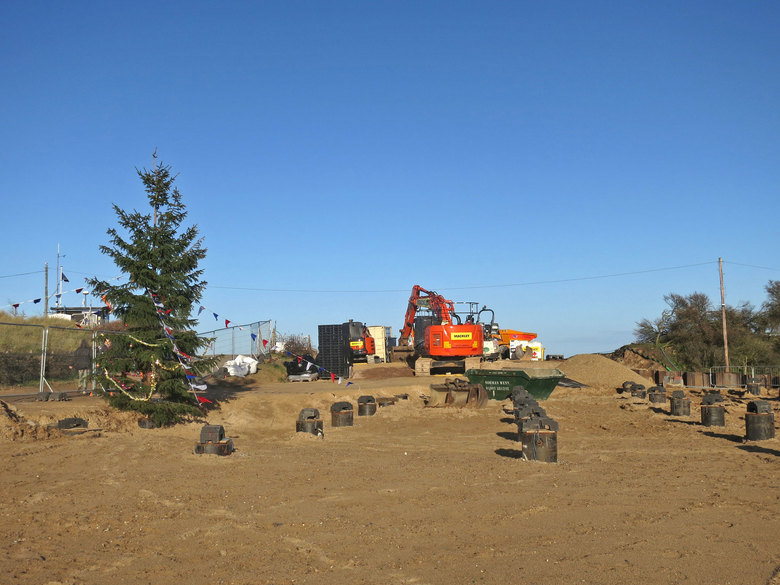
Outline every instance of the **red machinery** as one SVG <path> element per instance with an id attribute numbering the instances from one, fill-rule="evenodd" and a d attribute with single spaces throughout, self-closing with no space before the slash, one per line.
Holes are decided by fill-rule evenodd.
<path id="1" fill-rule="evenodd" d="M 462 323 L 454 310 L 453 301 L 445 299 L 436 293 L 415 285 L 410 296 L 403 327 L 396 347 L 392 349 L 393 361 L 414 359 L 415 372 L 419 374 L 429 374 L 431 368 L 461 368 L 478 367 L 483 353 L 483 326 L 476 323 Z M 426 311 L 427 315 L 417 315 L 421 309 Z"/>

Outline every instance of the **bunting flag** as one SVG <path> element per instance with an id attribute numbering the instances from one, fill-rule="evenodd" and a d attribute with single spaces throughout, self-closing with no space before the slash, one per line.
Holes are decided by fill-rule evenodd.
<path id="1" fill-rule="evenodd" d="M 194 358 L 181 350 L 177 345 L 173 334 L 175 330 L 165 322 L 165 316 L 170 314 L 172 309 L 164 310 L 164 299 L 154 292 L 147 290 L 146 292 L 150 295 L 154 304 L 157 308 L 158 318 L 165 334 L 171 341 L 174 353 L 176 355 L 179 365 L 185 373 L 185 376 L 192 392 L 198 404 L 211 403 L 211 401 L 198 395 L 196 391 L 204 391 L 209 387 L 205 384 L 194 384 L 196 376 L 190 373 L 190 369 L 186 362 L 181 360 L 184 358 L 187 360 L 193 360 Z M 170 369 L 163 366 L 157 361 L 158 366 L 170 371 Z"/>
<path id="2" fill-rule="evenodd" d="M 201 305 L 199 308 L 198 315 L 199 316 L 205 309 L 205 307 Z"/>
<path id="3" fill-rule="evenodd" d="M 300 356 L 289 351 L 285 352 L 288 356 L 292 356 L 296 358 L 298 363 L 300 364 L 302 360 L 306 362 L 306 371 L 310 370 L 313 365 L 316 369 L 321 378 L 327 373 L 330 377 L 331 381 L 340 384 L 344 381 L 344 378 L 340 376 L 337 377 L 336 373 L 330 372 L 323 367 L 307 360 L 302 356 Z M 347 381 L 345 388 L 354 384 L 351 382 Z"/>
<path id="4" fill-rule="evenodd" d="M 350 382 L 347 382 L 346 386 L 344 387 L 348 387 L 354 383 Z"/>
<path id="5" fill-rule="evenodd" d="M 267 346 L 268 342 L 268 340 L 264 339 L 262 341 L 264 349 Z"/>
<path id="6" fill-rule="evenodd" d="M 61 274 L 61 280 L 64 282 L 69 282 L 69 280 L 64 273 L 63 271 Z"/>
<path id="7" fill-rule="evenodd" d="M 257 339 L 257 335 L 253 333 L 250 333 L 252 341 L 256 341 Z"/>
<path id="8" fill-rule="evenodd" d="M 218 321 L 218 317 L 219 317 L 217 313 L 212 313 L 216 321 L 217 319 Z"/>
<path id="9" fill-rule="evenodd" d="M 84 287 L 80 287 L 78 288 L 59 292 L 55 294 L 51 294 L 46 298 L 51 299 L 56 298 L 58 301 L 62 298 L 64 294 L 73 292 L 78 293 L 85 291 Z M 41 302 L 42 298 L 40 298 L 26 300 L 21 302 L 0 306 L 0 309 L 7 307 L 11 307 L 18 308 L 18 306 L 29 303 L 37 304 Z M 62 277 L 61 282 L 69 282 L 69 279 L 63 274 L 61 274 Z M 96 296 L 104 293 L 98 293 L 86 291 L 85 294 L 95 294 Z M 117 280 L 121 279 L 121 275 L 116 277 L 113 277 L 109 280 Z M 106 304 L 111 310 L 111 305 L 107 303 Z M 105 299 L 103 299 L 104 303 Z"/>
<path id="10" fill-rule="evenodd" d="M 226 329 L 229 325 L 231 321 L 227 319 L 225 319 L 225 327 Z"/>

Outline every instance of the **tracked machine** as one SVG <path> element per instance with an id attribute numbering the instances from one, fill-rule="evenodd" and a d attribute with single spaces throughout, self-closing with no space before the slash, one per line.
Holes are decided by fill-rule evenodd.
<path id="1" fill-rule="evenodd" d="M 392 347 L 391 361 L 405 361 L 414 368 L 416 375 L 430 375 L 432 371 L 463 372 L 471 368 L 478 368 L 483 354 L 484 332 L 482 324 L 471 322 L 462 323 L 454 308 L 454 303 L 438 294 L 415 285 L 412 290 L 397 346 Z"/>

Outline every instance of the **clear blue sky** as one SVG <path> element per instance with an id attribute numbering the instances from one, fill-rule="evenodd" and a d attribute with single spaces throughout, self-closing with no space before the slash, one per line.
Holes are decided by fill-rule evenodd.
<path id="1" fill-rule="evenodd" d="M 9 2 L 3 7 L 4 33 L 0 38 L 2 202 L 0 306 L 43 295 L 43 273 L 10 276 L 54 267 L 59 243 L 71 290 L 89 276 L 113 277 L 119 272 L 98 249 L 116 219 L 111 206 L 144 209 L 147 202 L 134 168 L 151 167 L 153 150 L 179 173 L 178 186 L 209 251 L 203 266 L 209 285 L 201 304 L 236 323 L 273 319 L 281 332 L 316 335 L 317 325 L 353 319 L 400 328 L 411 286 L 417 283 L 457 301 L 476 301 L 494 308 L 501 326 L 537 332 L 550 353 L 604 352 L 631 342 L 636 321 L 661 315 L 664 294 L 703 292 L 719 305 L 718 256 L 724 259 L 727 303 L 763 303 L 767 281 L 780 279 L 780 33 L 780 3 L 767 1 L 647 2 L 460 2 L 161 2 L 105 3 Z M 41 305 L 20 305 L 27 314 L 41 313 Z M 63 302 L 78 305 L 80 295 L 69 293 Z M 199 330 L 217 326 L 209 316 Z"/>

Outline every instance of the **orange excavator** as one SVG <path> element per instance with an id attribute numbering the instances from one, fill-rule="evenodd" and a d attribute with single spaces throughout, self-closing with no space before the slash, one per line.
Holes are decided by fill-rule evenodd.
<path id="1" fill-rule="evenodd" d="M 473 322 L 462 323 L 454 308 L 454 303 L 438 294 L 415 285 L 412 290 L 397 347 L 392 348 L 391 361 L 405 361 L 414 367 L 416 375 L 429 375 L 432 369 L 453 372 L 457 370 L 462 371 L 472 368 L 478 368 L 483 354 L 483 325 Z"/>

